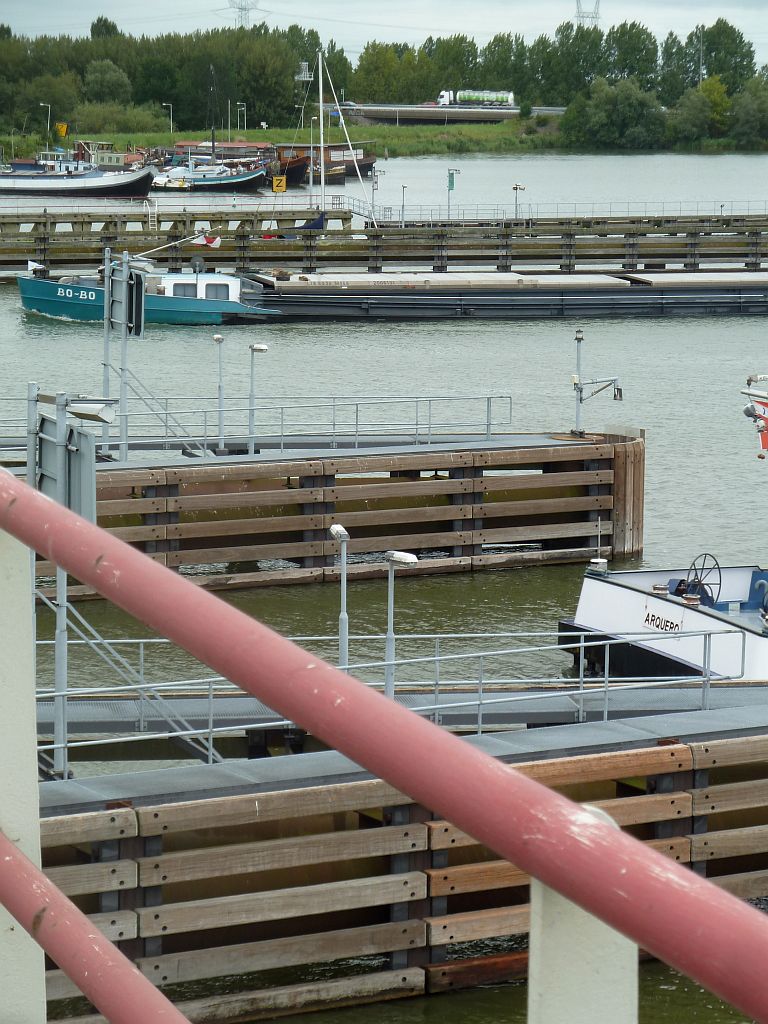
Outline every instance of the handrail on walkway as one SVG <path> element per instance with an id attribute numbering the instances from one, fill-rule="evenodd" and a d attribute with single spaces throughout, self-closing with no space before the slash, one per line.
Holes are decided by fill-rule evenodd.
<path id="1" fill-rule="evenodd" d="M 595 817 L 584 809 L 399 706 L 237 610 L 28 487 L 5 471 L 0 474 L 0 528 L 51 560 L 151 627 L 399 790 L 444 817 L 482 843 L 756 1020 L 768 1022 L 768 974 L 763 967 L 768 943 L 768 917 Z M 69 927 L 65 913 L 51 900 L 48 890 L 34 893 L 38 940 Z M 0 901 L 13 912 L 18 880 L 0 851 Z M 74 980 L 80 985 L 84 967 L 70 964 Z M 153 1021 L 184 1019 L 158 1016 Z M 677 748 L 669 747 L 671 762 Z"/>

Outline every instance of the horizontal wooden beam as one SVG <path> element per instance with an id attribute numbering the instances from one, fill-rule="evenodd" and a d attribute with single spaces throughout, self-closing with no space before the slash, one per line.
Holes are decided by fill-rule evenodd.
<path id="1" fill-rule="evenodd" d="M 425 873 L 429 880 L 429 896 L 434 897 L 511 888 L 528 884 L 529 876 L 517 867 L 505 861 L 485 861 L 480 863 L 466 864 L 445 868 L 426 869 Z M 681 863 L 689 863 L 692 859 L 691 838 L 684 836 L 666 839 L 646 841 L 644 844 Z"/>
<path id="2" fill-rule="evenodd" d="M 522 905 L 488 909 L 427 918 L 425 922 L 427 929 L 427 941 L 429 946 L 438 946 L 528 933 L 530 921 L 530 906 L 526 903 Z"/>
<path id="3" fill-rule="evenodd" d="M 50 867 L 45 870 L 47 877 L 63 892 L 69 896 L 82 895 L 135 889 L 137 885 L 138 871 L 136 863 L 130 860 L 118 860 L 92 863 Z"/>
<path id="4" fill-rule="evenodd" d="M 693 861 L 701 861 L 743 856 L 768 852 L 768 825 L 755 825 L 747 827 L 709 832 L 691 837 L 692 849 L 691 854 Z"/>
<path id="5" fill-rule="evenodd" d="M 44 849 L 58 846 L 77 845 L 90 842 L 100 842 L 115 839 L 134 837 L 138 834 L 138 823 L 135 812 L 130 807 L 111 810 L 41 818 L 40 823 L 41 847 Z"/>
<path id="6" fill-rule="evenodd" d="M 425 825 L 414 825 L 292 836 L 288 838 L 236 844 L 170 853 L 154 857 L 138 858 L 139 878 L 141 886 L 164 885 L 201 879 L 236 876 L 241 874 L 336 862 L 425 850 L 427 846 L 427 834 Z"/>
<path id="7" fill-rule="evenodd" d="M 138 959 L 135 963 L 142 973 L 160 987 L 218 977 L 317 963 L 329 963 L 340 959 L 385 954 L 393 951 L 421 948 L 426 944 L 426 925 L 417 919 L 402 922 L 377 924 L 328 932 L 307 933 L 274 939 L 191 950 Z M 52 1000 L 76 997 L 79 990 L 59 969 L 46 972 L 47 999 Z"/>
<path id="8" fill-rule="evenodd" d="M 140 937 L 150 937 L 228 927 L 365 908 L 424 899 L 427 893 L 426 878 L 420 871 L 402 874 L 347 879 L 341 882 L 334 882 L 263 892 L 211 898 L 136 909 Z"/>

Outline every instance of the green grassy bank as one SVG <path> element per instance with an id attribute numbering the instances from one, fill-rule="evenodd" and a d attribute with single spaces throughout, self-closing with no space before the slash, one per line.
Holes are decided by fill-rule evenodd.
<path id="1" fill-rule="evenodd" d="M 558 117 L 547 115 L 527 119 L 516 119 L 496 124 L 436 125 L 363 125 L 348 123 L 347 128 L 352 141 L 371 141 L 378 154 L 392 157 L 404 157 L 472 153 L 505 153 L 558 148 Z M 204 131 L 180 131 L 175 133 L 133 134 L 103 133 L 83 137 L 96 137 L 113 142 L 119 152 L 129 145 L 141 147 L 171 147 L 177 140 L 208 139 L 211 133 Z M 270 128 L 265 131 L 231 132 L 231 140 L 246 138 L 250 141 L 310 143 L 309 129 Z M 16 133 L 12 147 L 10 136 L 0 136 L 6 160 L 10 159 L 13 150 L 16 156 L 31 157 L 46 147 L 45 136 L 31 135 L 21 138 Z M 333 126 L 325 141 L 340 143 L 344 138 L 339 126 Z M 229 135 L 225 129 L 216 133 L 219 140 L 226 141 Z M 312 140 L 317 144 L 319 132 L 315 127 Z"/>

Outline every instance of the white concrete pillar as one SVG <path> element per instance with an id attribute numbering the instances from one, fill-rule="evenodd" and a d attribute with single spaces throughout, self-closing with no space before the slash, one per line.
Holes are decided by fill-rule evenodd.
<path id="1" fill-rule="evenodd" d="M 595 1024 L 600 1021 L 615 1024 L 638 1024 L 638 948 L 633 942 L 540 882 L 531 879 L 531 919 L 529 945 L 528 1024 Z M 605 813 L 595 808 L 587 808 L 599 818 L 615 824 Z"/>
<path id="2" fill-rule="evenodd" d="M 0 828 L 30 860 L 40 866 L 39 802 L 36 752 L 37 742 L 34 658 L 34 613 L 30 550 L 0 529 L 0 699 L 0 777 L 3 781 L 0 797 Z M 3 1024 L 46 1024 L 44 961 L 42 949 L 0 905 L 0 984 Z"/>

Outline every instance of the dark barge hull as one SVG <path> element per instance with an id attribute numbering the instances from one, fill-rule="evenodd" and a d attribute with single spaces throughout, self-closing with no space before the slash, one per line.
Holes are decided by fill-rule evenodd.
<path id="1" fill-rule="evenodd" d="M 284 316 L 297 319 L 333 319 L 358 318 L 411 320 L 458 318 L 518 319 L 580 316 L 613 317 L 640 316 L 735 316 L 768 314 L 768 285 L 720 287 L 708 291 L 699 286 L 669 290 L 635 286 L 621 291 L 600 288 L 557 290 L 526 289 L 516 288 L 514 292 L 480 291 L 448 292 L 437 294 L 406 289 L 383 292 L 353 292 L 342 289 L 281 292 L 279 286 L 274 289 L 265 286 L 260 301 L 266 307 L 280 311 Z"/>
<path id="2" fill-rule="evenodd" d="M 21 197 L 36 197 L 42 199 L 53 197 L 94 198 L 145 198 L 148 194 L 154 175 L 154 169 L 148 168 L 143 175 L 135 175 L 130 172 L 125 172 L 125 181 L 116 180 L 121 176 L 116 173 L 109 173 L 105 182 L 96 177 L 84 176 L 76 181 L 76 175 L 68 179 L 62 177 L 61 184 L 49 177 L 46 181 L 34 174 L 29 175 L 29 184 L 15 180 L 12 185 L 0 176 L 0 196 Z"/>
<path id="3" fill-rule="evenodd" d="M 280 174 L 286 177 L 286 184 L 289 186 L 297 186 L 302 184 L 307 176 L 310 162 L 310 156 L 296 156 L 280 160 Z"/>
<path id="4" fill-rule="evenodd" d="M 620 643 L 617 637 L 595 633 L 569 619 L 558 621 L 558 646 L 573 656 L 575 669 L 578 675 L 580 658 L 579 639 L 571 634 L 583 630 L 587 635 L 587 643 L 594 646 L 585 647 L 585 673 L 592 678 L 603 676 L 605 667 L 605 647 L 601 645 L 610 641 L 609 673 L 611 677 L 631 677 L 654 678 L 700 676 L 700 669 L 685 662 L 679 661 L 636 643 Z"/>
<path id="5" fill-rule="evenodd" d="M 262 170 L 249 175 L 234 175 L 230 177 L 212 178 L 207 180 L 202 178 L 196 179 L 191 186 L 190 191 L 197 192 L 232 194 L 237 193 L 254 193 L 266 184 L 266 172 Z"/>

